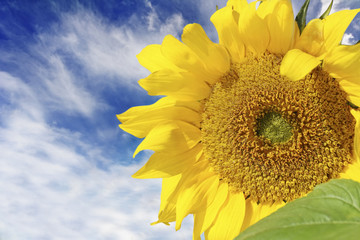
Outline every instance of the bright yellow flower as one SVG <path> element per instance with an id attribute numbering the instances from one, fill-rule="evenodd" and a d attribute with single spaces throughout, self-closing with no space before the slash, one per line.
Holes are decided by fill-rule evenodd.
<path id="1" fill-rule="evenodd" d="M 344 32 L 359 10 L 346 10 L 335 13 L 322 20 L 318 19 L 311 20 L 301 34 L 295 21 L 290 0 L 265 0 L 256 9 L 256 2 L 248 4 L 245 0 L 229 0 L 226 7 L 215 12 L 211 19 L 219 34 L 219 44 L 211 42 L 200 25 L 191 23 L 185 27 L 182 36 L 182 43 L 172 36 L 166 36 L 162 44 L 148 46 L 138 56 L 139 62 L 153 73 L 138 82 L 151 95 L 166 95 L 152 105 L 135 107 L 118 116 L 122 129 L 140 138 L 145 138 L 136 150 L 134 155 L 145 149 L 152 149 L 154 153 L 144 167 L 133 175 L 137 178 L 163 178 L 160 210 L 157 223 L 166 223 L 176 221 L 176 229 L 180 229 L 183 218 L 189 214 L 194 214 L 194 239 L 199 239 L 203 231 L 207 239 L 232 239 L 244 229 L 278 209 L 286 203 L 309 193 L 316 185 L 334 178 L 347 178 L 360 181 L 360 112 L 354 105 L 360 106 L 360 44 L 349 46 L 340 45 Z"/>

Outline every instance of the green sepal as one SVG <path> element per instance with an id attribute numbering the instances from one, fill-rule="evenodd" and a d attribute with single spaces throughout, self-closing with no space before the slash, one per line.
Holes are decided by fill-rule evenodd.
<path id="1" fill-rule="evenodd" d="M 320 16 L 320 19 L 325 19 L 329 14 L 332 8 L 333 2 L 333 0 L 332 0 L 326 11 Z"/>
<path id="2" fill-rule="evenodd" d="M 219 6 L 217 4 L 216 7 L 216 11 L 219 10 Z"/>
<path id="3" fill-rule="evenodd" d="M 344 179 L 336 179 L 317 186 L 305 197 L 294 200 L 267 217 L 254 224 L 241 233 L 235 240 L 261 240 L 265 239 L 270 240 L 326 240 L 330 239 L 343 240 L 359 240 L 360 232 L 360 183 L 352 180 Z"/>
<path id="4" fill-rule="evenodd" d="M 351 102 L 347 101 L 349 102 L 347 102 L 350 107 L 354 109 L 358 109 L 359 107 Z"/>
<path id="5" fill-rule="evenodd" d="M 300 10 L 295 19 L 295 20 L 297 23 L 301 34 L 306 25 L 306 17 L 310 0 L 306 0 Z"/>

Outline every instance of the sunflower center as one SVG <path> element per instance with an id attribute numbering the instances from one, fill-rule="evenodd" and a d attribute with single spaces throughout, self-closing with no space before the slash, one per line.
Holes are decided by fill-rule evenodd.
<path id="1" fill-rule="evenodd" d="M 282 117 L 280 113 L 274 112 L 267 112 L 262 118 L 258 120 L 258 129 L 257 134 L 264 137 L 268 139 L 273 143 L 279 143 L 286 142 L 291 138 L 292 134 L 292 126 L 283 118 Z"/>
<path id="2" fill-rule="evenodd" d="M 221 180 L 229 184 L 231 191 L 244 193 L 246 197 L 258 202 L 290 201 L 306 194 L 312 190 L 316 185 L 337 177 L 352 160 L 353 144 L 355 121 L 350 112 L 346 97 L 346 93 L 340 89 L 338 82 L 332 78 L 320 68 L 316 68 L 302 80 L 292 81 L 280 75 L 279 68 L 282 60 L 281 56 L 267 53 L 259 57 L 248 57 L 246 61 L 240 64 L 233 64 L 229 73 L 213 86 L 212 94 L 205 100 L 201 126 L 202 140 L 205 156 Z"/>

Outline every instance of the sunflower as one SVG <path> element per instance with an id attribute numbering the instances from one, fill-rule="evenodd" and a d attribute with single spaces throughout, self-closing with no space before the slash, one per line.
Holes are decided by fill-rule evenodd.
<path id="1" fill-rule="evenodd" d="M 137 148 L 133 156 L 145 149 L 154 150 L 148 162 L 133 176 L 137 178 L 163 178 L 160 210 L 157 223 L 166 223 L 176 221 L 175 228 L 180 229 L 182 221 L 189 213 L 194 215 L 193 239 L 199 239 L 203 232 L 206 239 L 232 239 L 249 226 L 275 211 L 288 202 L 306 195 L 317 185 L 339 177 L 360 181 L 360 112 L 357 106 L 360 106 L 360 44 L 348 46 L 340 44 L 345 31 L 360 9 L 340 11 L 330 15 L 325 14 L 319 19 L 313 19 L 305 27 L 295 20 L 290 0 L 266 0 L 257 6 L 256 2 L 248 3 L 244 0 L 229 0 L 224 8 L 217 10 L 210 19 L 218 32 L 219 44 L 212 42 L 199 24 L 190 24 L 185 27 L 180 41 L 170 35 L 166 36 L 161 45 L 149 45 L 137 56 L 140 63 L 152 73 L 138 83 L 151 95 L 164 96 L 152 105 L 134 107 L 117 117 L 122 123 L 119 127 L 138 138 L 145 138 Z"/>

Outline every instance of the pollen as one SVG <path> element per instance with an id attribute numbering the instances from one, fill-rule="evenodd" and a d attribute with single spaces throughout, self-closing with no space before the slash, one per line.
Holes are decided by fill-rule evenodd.
<path id="1" fill-rule="evenodd" d="M 224 77 L 213 86 L 212 93 L 204 102 L 201 126 L 202 142 L 204 146 L 204 155 L 221 180 L 227 182 L 232 192 L 243 192 L 245 197 L 260 203 L 270 203 L 282 201 L 289 201 L 305 195 L 313 189 L 316 185 L 337 177 L 352 160 L 355 120 L 349 110 L 345 92 L 341 90 L 337 81 L 331 77 L 319 67 L 315 69 L 303 79 L 298 81 L 292 81 L 285 77 L 280 75 L 279 69 L 283 56 L 266 53 L 261 56 L 250 56 L 242 64 L 232 64 L 231 69 Z"/>

